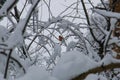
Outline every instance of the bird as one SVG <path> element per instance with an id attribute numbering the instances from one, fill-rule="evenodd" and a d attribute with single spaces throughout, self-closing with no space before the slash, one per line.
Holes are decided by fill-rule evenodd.
<path id="1" fill-rule="evenodd" d="M 59 39 L 58 37 L 59 41 L 63 41 L 63 37 L 59 35 Z"/>

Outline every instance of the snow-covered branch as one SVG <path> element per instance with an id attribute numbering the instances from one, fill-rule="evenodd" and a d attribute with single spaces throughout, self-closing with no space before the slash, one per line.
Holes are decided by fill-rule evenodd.
<path id="1" fill-rule="evenodd" d="M 80 80 L 78 79 L 82 80 L 86 78 L 89 74 L 98 73 L 111 69 L 118 68 L 120 68 L 120 63 L 113 63 L 106 65 L 97 67 L 89 70 L 83 73 L 76 77 L 70 80 Z"/>
<path id="2" fill-rule="evenodd" d="M 120 13 L 108 11 L 104 10 L 96 9 L 91 9 L 94 11 L 99 14 L 104 15 L 102 16 L 113 18 L 120 19 Z"/>
<path id="3" fill-rule="evenodd" d="M 77 51 L 71 51 L 66 53 L 64 54 L 66 55 L 62 55 L 60 62 L 59 60 L 58 63 L 56 65 L 55 69 L 53 71 L 53 76 L 54 76 L 61 80 L 70 80 L 68 79 L 77 80 L 82 80 L 89 74 L 93 73 L 97 73 L 107 70 L 116 68 L 120 68 L 120 61 L 116 59 L 114 59 L 111 55 L 107 54 L 101 61 L 97 62 L 93 60 L 87 56 L 82 53 L 81 53 Z M 76 77 L 77 76 L 79 77 Z"/>

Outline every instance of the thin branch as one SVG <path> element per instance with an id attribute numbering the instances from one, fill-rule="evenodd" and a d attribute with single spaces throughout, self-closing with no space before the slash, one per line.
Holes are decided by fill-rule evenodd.
<path id="1" fill-rule="evenodd" d="M 21 63 L 16 59 L 14 57 L 10 56 L 10 60 L 12 60 L 16 62 L 19 66 L 19 67 L 23 68 L 24 73 L 26 73 L 26 71 Z M 5 55 L 3 56 L 7 56 L 8 55 L 4 52 L 0 52 L 0 54 Z"/>
<path id="2" fill-rule="evenodd" d="M 4 79 L 8 78 L 7 77 L 8 70 L 10 58 L 13 50 L 11 49 L 8 56 L 7 60 L 6 65 L 4 76 Z"/>
<path id="3" fill-rule="evenodd" d="M 37 37 L 37 35 L 35 35 L 35 36 L 30 43 L 27 48 L 28 51 L 34 41 Z"/>
<path id="4" fill-rule="evenodd" d="M 23 12 L 27 4 L 28 0 L 26 0 L 26 1 L 20 13 L 20 17 Z"/>
<path id="5" fill-rule="evenodd" d="M 111 24 L 109 33 L 108 31 L 107 34 L 104 45 L 104 54 L 106 54 L 106 50 L 107 46 L 112 34 L 113 30 L 115 27 L 116 22 L 117 20 L 113 18 L 112 17 L 110 22 Z"/>
<path id="6" fill-rule="evenodd" d="M 53 18 L 53 15 L 50 8 L 50 4 L 49 6 L 50 2 L 48 5 L 47 2 L 44 0 L 43 0 L 46 5 L 48 7 L 49 15 L 50 18 L 50 14 Z"/>
<path id="7" fill-rule="evenodd" d="M 75 2 L 73 3 L 69 6 L 63 11 L 57 16 L 59 16 L 63 14 L 65 12 L 71 7 L 77 3 L 78 2 Z"/>
<path id="8" fill-rule="evenodd" d="M 82 5 L 84 10 L 84 12 L 86 16 L 87 21 L 90 31 L 91 34 L 94 40 L 98 42 L 100 45 L 100 43 L 95 36 L 92 29 L 91 30 L 90 24 L 91 26 L 89 18 L 85 4 L 83 0 L 81 0 Z"/>
<path id="9" fill-rule="evenodd" d="M 24 29 L 22 31 L 23 33 L 21 34 L 24 34 L 28 23 L 30 19 L 33 12 L 38 4 L 41 0 L 37 0 L 31 7 L 26 17 L 25 21 L 24 25 L 23 23 Z"/>
<path id="10" fill-rule="evenodd" d="M 87 11 L 84 1 L 85 0 L 81 0 L 82 5 L 84 10 L 84 14 L 85 13 L 88 25 L 90 25 L 89 17 Z"/>
<path id="11" fill-rule="evenodd" d="M 105 9 L 106 11 L 107 9 L 103 0 L 100 0 Z"/>
<path id="12" fill-rule="evenodd" d="M 88 0 L 88 1 L 93 8 L 94 8 L 94 6 L 92 2 L 90 1 L 92 0 Z"/>

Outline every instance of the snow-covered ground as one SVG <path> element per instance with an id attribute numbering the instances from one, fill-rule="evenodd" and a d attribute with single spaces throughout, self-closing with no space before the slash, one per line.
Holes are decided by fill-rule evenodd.
<path id="1" fill-rule="evenodd" d="M 104 62 L 104 65 L 108 65 L 107 64 L 119 62 L 120 64 L 120 61 L 112 58 L 110 55 L 106 55 L 104 59 L 102 61 L 98 62 L 96 62 L 91 59 L 84 54 L 81 53 L 77 51 L 69 51 L 71 52 L 66 52 L 65 54 L 61 56 L 61 58 L 58 62 L 53 70 L 52 74 L 49 73 L 45 70 L 46 69 L 41 67 L 35 66 L 28 67 L 30 68 L 28 69 L 26 74 L 23 76 L 15 80 L 69 80 L 83 73 L 88 71 L 89 70 L 102 65 Z M 97 79 L 103 80 L 107 80 L 104 76 L 100 75 L 99 76 L 94 74 L 91 74 L 87 76 L 85 80 L 99 80 Z"/>
<path id="2" fill-rule="evenodd" d="M 50 75 L 45 69 L 37 66 L 33 66 L 29 68 L 27 72 L 27 74 L 26 74 L 22 77 L 15 80 L 59 80 L 51 76 Z"/>

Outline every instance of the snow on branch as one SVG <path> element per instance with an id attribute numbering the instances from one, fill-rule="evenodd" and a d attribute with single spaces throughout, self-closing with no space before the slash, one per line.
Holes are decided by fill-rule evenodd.
<path id="1" fill-rule="evenodd" d="M 82 80 L 89 74 L 94 73 L 98 73 L 109 69 L 120 68 L 120 61 L 116 59 L 114 59 L 111 55 L 107 54 L 100 62 L 96 62 L 84 54 L 76 51 L 72 51 L 70 52 L 66 52 L 64 56 L 63 54 L 60 60 L 56 65 L 56 66 L 53 71 L 53 76 L 54 76 L 61 80 L 70 80 L 68 79 L 77 80 Z"/>
<path id="2" fill-rule="evenodd" d="M 10 9 L 15 6 L 18 1 L 19 0 L 7 0 L 4 4 L 0 10 L 0 16 L 4 16 L 8 14 L 7 13 L 11 10 Z"/>
<path id="3" fill-rule="evenodd" d="M 113 12 L 104 10 L 96 9 L 92 9 L 93 11 L 104 16 L 114 18 L 120 19 L 120 13 Z"/>
<path id="4" fill-rule="evenodd" d="M 113 63 L 106 65 L 97 67 L 89 70 L 86 72 L 85 72 L 74 78 L 71 80 L 77 80 L 82 79 L 82 80 L 86 78 L 89 74 L 94 73 L 102 72 L 103 71 L 116 68 L 120 68 L 120 63 Z"/>
<path id="5" fill-rule="evenodd" d="M 13 34 L 12 33 L 8 40 L 4 43 L 2 43 L 4 44 L 0 46 L 0 48 L 7 49 L 11 49 L 15 47 L 19 44 L 22 44 L 23 42 L 23 35 L 26 29 L 27 25 L 28 22 L 30 18 L 33 11 L 37 5 L 40 0 L 36 0 L 32 6 L 31 7 L 28 13 L 28 14 L 25 19 L 20 21 L 17 25 L 15 30 Z M 18 39 L 18 37 L 19 37 L 19 38 Z M 4 47 L 4 45 L 5 45 L 5 46 Z"/>

